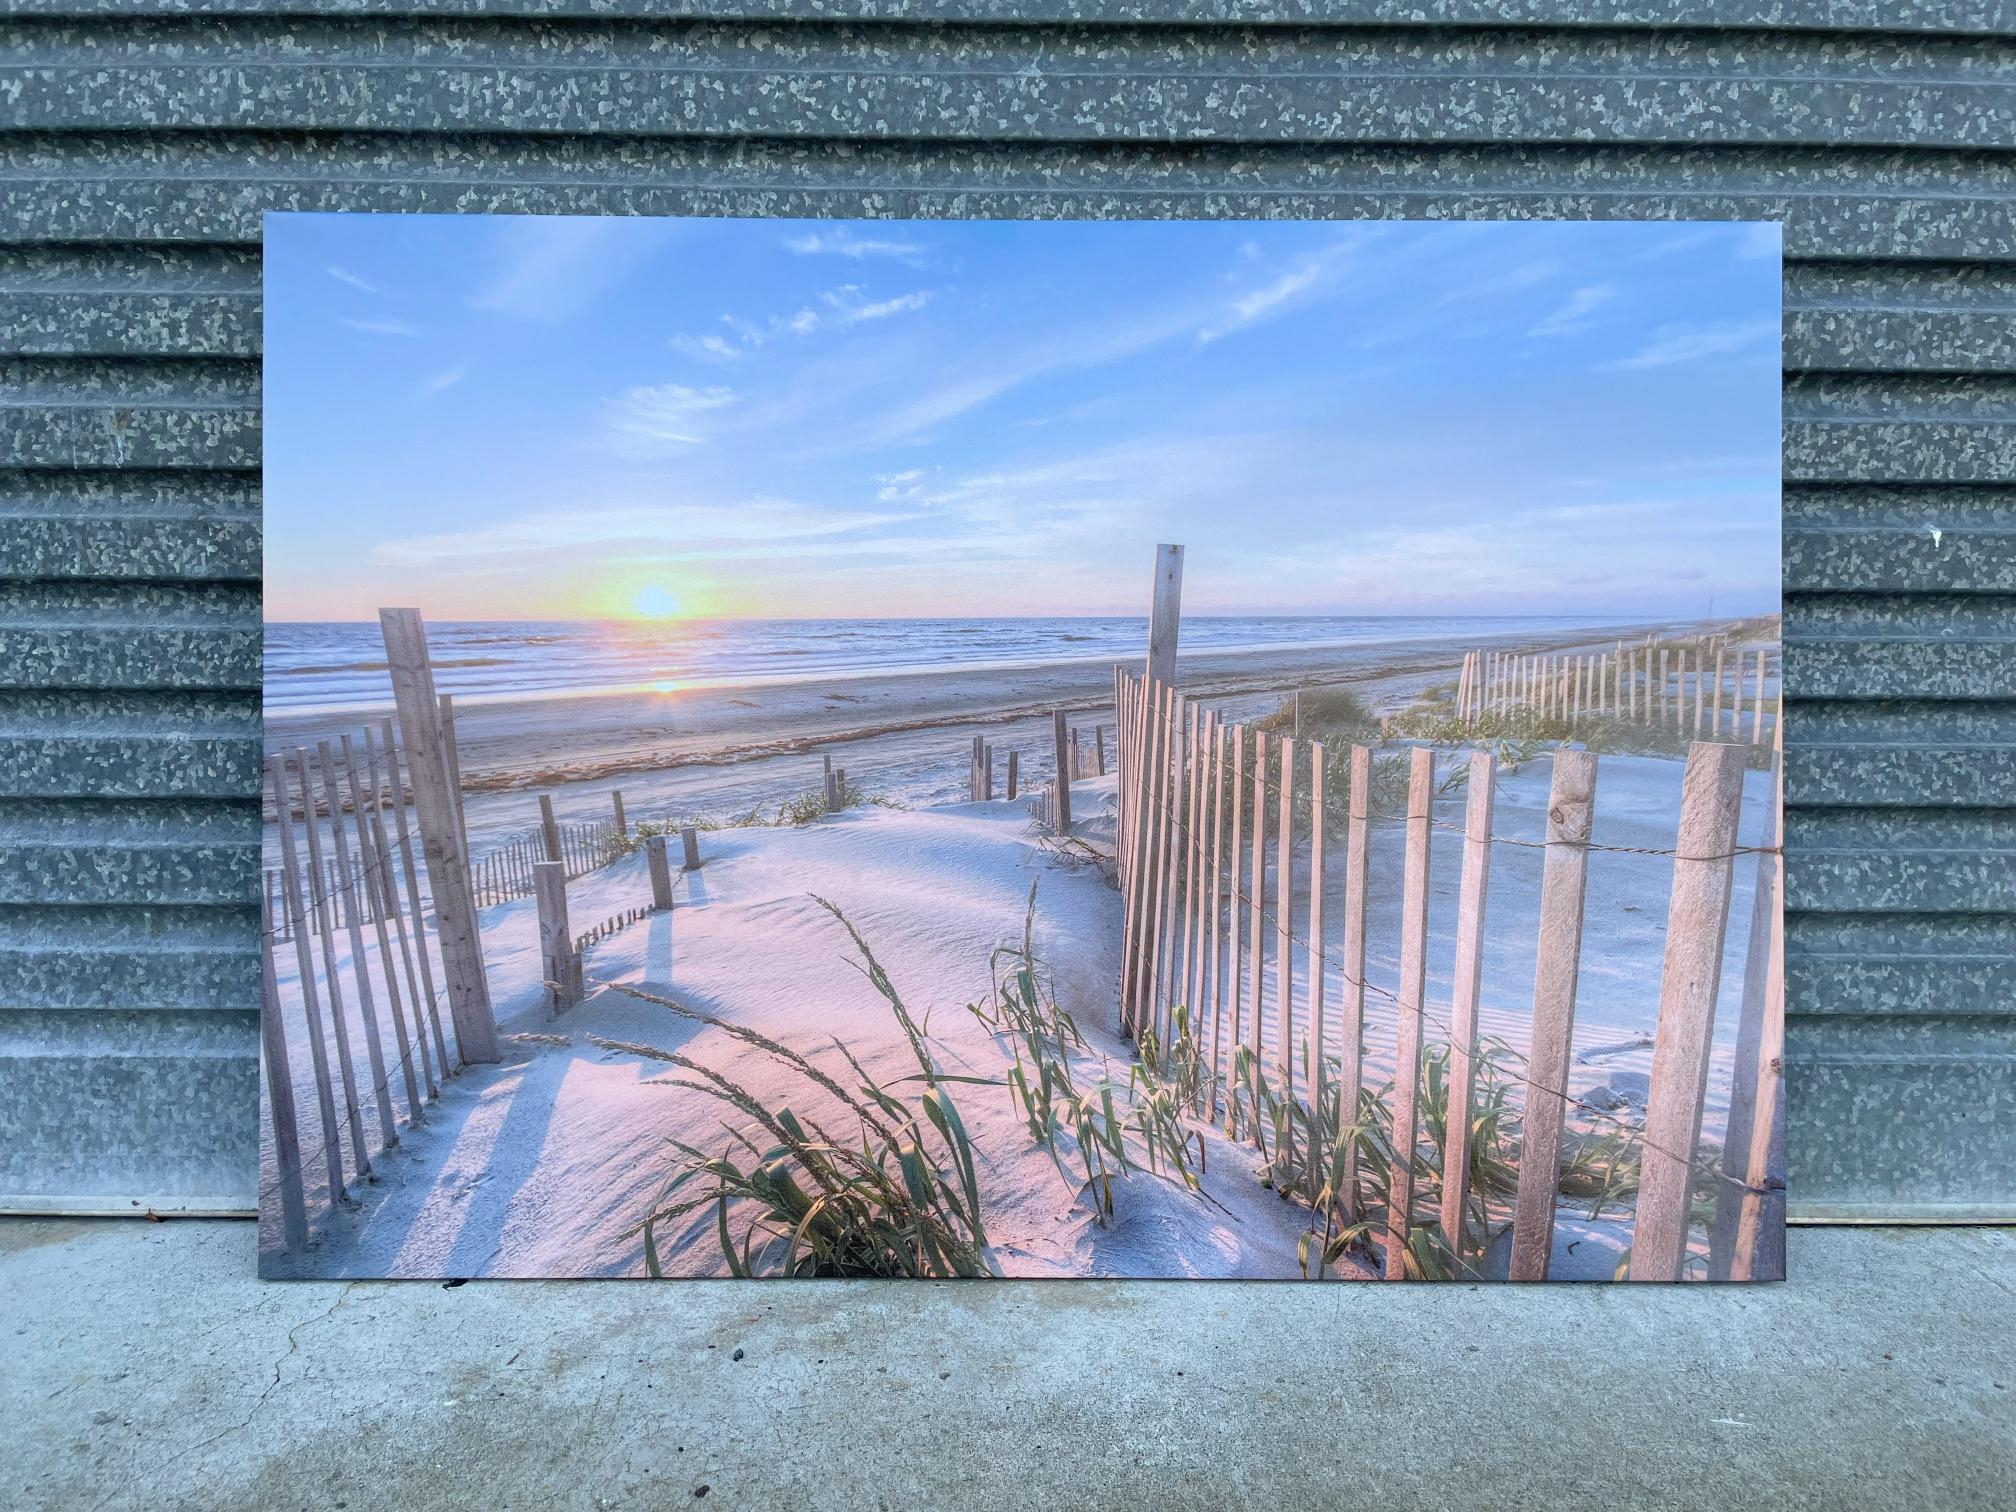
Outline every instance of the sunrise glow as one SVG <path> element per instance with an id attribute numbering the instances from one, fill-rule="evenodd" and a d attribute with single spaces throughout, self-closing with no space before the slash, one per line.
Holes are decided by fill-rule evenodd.
<path id="1" fill-rule="evenodd" d="M 639 618 L 656 619 L 670 618 L 680 613 L 682 603 L 671 591 L 661 585 L 648 585 L 638 590 L 632 600 L 633 611 Z"/>

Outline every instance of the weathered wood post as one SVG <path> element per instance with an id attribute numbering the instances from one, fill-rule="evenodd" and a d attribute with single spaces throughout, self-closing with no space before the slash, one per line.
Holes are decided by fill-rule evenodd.
<path id="1" fill-rule="evenodd" d="M 319 741 L 316 754 L 329 816 L 330 839 L 338 895 L 347 901 L 343 921 L 350 947 L 350 964 L 364 1033 L 382 1146 L 389 1149 L 397 1145 L 398 1137 L 379 1022 L 362 929 L 359 878 L 353 874 L 343 815 L 343 803 L 329 741 Z M 310 785 L 304 764 L 304 787 Z"/>
<path id="2" fill-rule="evenodd" d="M 1017 798 L 1019 770 L 1019 752 L 1012 750 L 1008 753 L 1006 773 L 1006 797 L 1010 800 Z"/>
<path id="3" fill-rule="evenodd" d="M 1062 709 L 1053 710 L 1053 740 L 1056 769 L 1055 794 L 1052 821 L 1054 832 L 1063 836 L 1071 827 L 1070 791 L 1071 777 L 1069 762 L 1071 754 L 1067 737 L 1066 715 Z"/>
<path id="4" fill-rule="evenodd" d="M 296 1109 L 274 958 L 274 924 L 270 920 L 261 932 L 262 973 L 261 1036 L 285 1242 L 289 1250 L 304 1247 L 308 1237 Z M 283 812 L 280 823 L 290 823 Z"/>
<path id="5" fill-rule="evenodd" d="M 557 1015 L 577 1002 L 581 991 L 581 969 L 570 928 L 564 864 L 555 860 L 534 864 L 534 889 L 536 897 L 541 968 L 549 1011 Z"/>
<path id="6" fill-rule="evenodd" d="M 1393 1157 L 1384 1245 L 1384 1279 L 1404 1280 L 1413 1205 L 1413 1160 L 1418 1132 L 1418 1100 L 1423 1042 L 1435 752 L 1428 746 L 1411 750 L 1402 895 L 1400 960 L 1396 1012 L 1396 1047 L 1393 1114 Z"/>
<path id="7" fill-rule="evenodd" d="M 682 826 L 680 832 L 683 854 L 683 867 L 687 870 L 698 870 L 702 864 L 699 847 L 697 826 Z"/>
<path id="8" fill-rule="evenodd" d="M 427 948 L 427 927 L 413 846 L 406 815 L 407 782 L 402 772 L 392 718 L 385 718 L 381 724 L 389 785 L 407 903 L 413 923 L 413 947 L 418 963 L 422 991 L 419 1000 L 426 1002 L 427 1016 L 443 1078 L 453 1075 L 441 1023 L 430 957 Z"/>
<path id="9" fill-rule="evenodd" d="M 465 809 L 463 797 L 463 778 L 459 758 L 459 749 L 452 694 L 440 694 L 438 700 L 442 746 L 447 766 L 448 777 L 454 798 L 455 816 L 464 856 L 469 854 Z"/>
<path id="10" fill-rule="evenodd" d="M 981 750 L 982 756 L 982 786 L 981 797 L 983 801 L 992 801 L 994 797 L 994 749 L 991 743 L 983 742 Z"/>
<path id="11" fill-rule="evenodd" d="M 1465 1211 L 1468 1194 L 1468 1173 L 1488 878 L 1491 857 L 1495 766 L 1492 754 L 1479 750 L 1470 755 L 1467 774 L 1467 794 L 1456 945 L 1451 992 L 1449 1085 L 1440 1222 L 1445 1240 L 1459 1258 L 1465 1251 Z"/>
<path id="12" fill-rule="evenodd" d="M 674 906 L 666 836 L 656 835 L 647 838 L 645 844 L 647 864 L 653 896 L 653 908 L 660 911 L 668 911 Z"/>
<path id="13" fill-rule="evenodd" d="M 1174 687 L 1179 632 L 1183 545 L 1159 544 L 1156 551 L 1146 670 L 1147 679 L 1166 687 Z"/>
<path id="14" fill-rule="evenodd" d="M 1094 727 L 1094 743 L 1096 767 L 1096 775 L 1104 777 L 1107 773 L 1106 748 L 1104 738 L 1104 728 L 1102 724 Z"/>
<path id="15" fill-rule="evenodd" d="M 611 790 L 611 796 L 613 822 L 618 837 L 628 838 L 629 834 L 622 793 L 618 790 Z"/>
<path id="16" fill-rule="evenodd" d="M 417 608 L 381 609 L 380 619 L 435 907 L 437 933 L 459 1053 L 466 1062 L 496 1062 L 501 1056 L 488 988 L 463 839 L 443 743 L 423 621 Z"/>
<path id="17" fill-rule="evenodd" d="M 1555 1205 L 1559 1182 L 1559 1153 L 1570 1059 L 1584 912 L 1588 845 L 1592 824 L 1598 759 L 1590 752 L 1558 749 L 1553 757 L 1543 868 L 1522 1149 L 1519 1163 L 1509 1280 L 1545 1280 L 1551 1252 Z"/>
<path id="18" fill-rule="evenodd" d="M 1678 1281 L 1685 1256 L 1695 1171 L 1693 1161 L 1701 1122 L 1716 1001 L 1719 991 L 1746 752 L 1735 744 L 1692 742 L 1684 775 L 1647 1110 L 1643 1131 L 1642 1171 L 1629 1273 L 1631 1281 Z"/>
<path id="19" fill-rule="evenodd" d="M 309 758 L 305 747 L 296 747 L 295 757 L 308 855 L 309 896 L 305 900 L 321 946 L 322 971 L 321 980 L 329 1001 L 330 1015 L 344 1090 L 346 1120 L 351 1140 L 354 1167 L 360 1179 L 371 1176 L 371 1164 L 365 1147 L 361 1105 L 346 1021 L 343 986 L 334 935 L 336 913 L 332 874 L 323 854 Z"/>
<path id="20" fill-rule="evenodd" d="M 538 798 L 545 861 L 565 863 L 562 841 L 550 795 L 541 794 Z"/>

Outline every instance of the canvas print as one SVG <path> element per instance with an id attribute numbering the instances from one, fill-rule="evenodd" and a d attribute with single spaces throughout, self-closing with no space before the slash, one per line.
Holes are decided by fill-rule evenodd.
<path id="1" fill-rule="evenodd" d="M 266 230 L 262 1274 L 281 1277 L 1233 1278 L 1290 1281 L 1752 1281 L 1783 1275 L 1778 229 L 1771 224 L 898 221 L 273 215 Z"/>

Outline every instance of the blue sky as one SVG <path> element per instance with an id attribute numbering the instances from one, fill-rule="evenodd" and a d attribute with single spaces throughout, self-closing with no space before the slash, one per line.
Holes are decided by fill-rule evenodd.
<path id="1" fill-rule="evenodd" d="M 1185 613 L 1567 613 L 1669 615 L 1775 610 L 1779 593 L 1779 239 L 1776 225 L 1661 223 L 874 222 L 270 215 L 266 233 L 266 615 L 273 620 L 371 619 L 379 605 L 418 604 L 434 619 L 597 618 L 672 611 L 712 616 L 1144 613 L 1154 543 L 1186 544 Z"/>

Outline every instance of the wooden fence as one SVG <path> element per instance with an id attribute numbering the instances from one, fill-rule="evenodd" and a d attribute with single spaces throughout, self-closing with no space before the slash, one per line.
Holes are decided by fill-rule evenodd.
<path id="1" fill-rule="evenodd" d="M 1509 1222 L 1512 1279 L 1546 1277 L 1559 1191 L 1564 1118 L 1607 1120 L 1636 1145 L 1640 1169 L 1629 1276 L 1672 1281 L 1690 1273 L 1691 1204 L 1699 1186 L 1719 1199 L 1705 1264 L 1711 1274 L 1740 1278 L 1775 1274 L 1782 1201 L 1779 1064 L 1782 1042 L 1782 946 L 1777 828 L 1756 848 L 1736 843 L 1748 744 L 1697 740 L 1687 754 L 1674 845 L 1658 852 L 1591 843 L 1599 757 L 1566 747 L 1554 751 L 1544 840 L 1513 839 L 1494 830 L 1494 758 L 1482 750 L 1468 755 L 1461 825 L 1436 819 L 1438 752 L 1425 746 L 1384 754 L 1356 745 L 1332 766 L 1321 743 L 1232 724 L 1177 691 L 1118 670 L 1118 868 L 1123 910 L 1120 996 L 1123 1026 L 1150 1056 L 1194 1058 L 1199 1114 L 1255 1140 L 1280 1190 L 1326 1200 L 1312 1227 L 1370 1225 L 1388 1279 L 1419 1271 L 1424 1235 L 1438 1237 L 1462 1273 Z M 1568 1095 L 1588 855 L 1611 848 L 1672 858 L 1666 944 L 1643 1128 Z M 1529 1042 L 1518 1082 L 1520 1141 L 1513 1198 L 1492 1203 L 1470 1190 L 1485 909 L 1494 852 L 1508 844 L 1543 850 Z M 1719 1162 L 1697 1158 L 1734 865 L 1748 849 L 1758 872 L 1726 1142 Z M 1367 981 L 1368 857 L 1374 829 L 1399 827 L 1403 856 L 1395 985 Z M 1431 843 L 1437 828 L 1462 834 L 1452 984 L 1447 1003 L 1427 998 Z M 1368 995 L 1392 1022 L 1395 1067 L 1390 1093 L 1371 1108 L 1366 1070 Z M 1422 1124 L 1424 1051 L 1447 1066 L 1440 1144 Z M 1404 800 L 1390 819 L 1377 813 L 1374 764 L 1405 763 Z"/>
<path id="2" fill-rule="evenodd" d="M 1057 770 L 1070 770 L 1073 781 L 1107 775 L 1110 727 L 1099 723 L 1087 728 L 1069 725 L 1061 710 L 1052 715 L 1061 734 L 1052 766 L 1052 781 Z M 997 794 L 996 773 L 1001 767 L 994 744 L 978 734 L 971 738 L 969 757 L 968 801 L 992 801 Z M 1000 795 L 1011 801 L 1028 792 L 1034 802 L 1054 803 L 1054 796 L 1035 791 L 1015 749 L 1006 753 L 1005 786 Z"/>
<path id="3" fill-rule="evenodd" d="M 452 1016 L 443 1024 L 443 969 L 433 911 L 433 873 L 422 858 L 398 732 L 389 718 L 374 727 L 268 758 L 266 776 L 279 853 L 262 904 L 263 1058 L 276 1157 L 275 1175 L 287 1245 L 296 1249 L 308 1239 L 307 1191 L 322 1172 L 322 1199 L 331 1209 L 346 1204 L 352 1184 L 372 1178 L 372 1153 L 397 1146 L 399 1124 L 421 1125 L 443 1079 L 453 1075 L 463 1059 Z M 305 1047 L 316 1116 L 310 1121 L 297 1106 L 292 1061 Z M 275 949 L 291 943 L 296 976 L 289 995 L 281 993 Z M 290 1025 L 290 998 L 300 1021 Z"/>
<path id="4" fill-rule="evenodd" d="M 550 859 L 561 862 L 569 879 L 578 878 L 625 855 L 624 836 L 613 821 L 590 820 L 561 823 L 525 832 L 488 851 L 472 864 L 473 886 L 479 907 L 534 895 L 534 866 Z"/>
<path id="5" fill-rule="evenodd" d="M 1627 644 L 1605 653 L 1529 653 L 1478 648 L 1464 655 L 1455 696 L 1455 715 L 1468 726 L 1485 725 L 1492 716 L 1529 715 L 1574 725 L 1597 717 L 1641 724 L 1685 738 L 1768 743 L 1779 715 L 1778 651 L 1774 646 L 1736 644 L 1721 636 Z"/>

